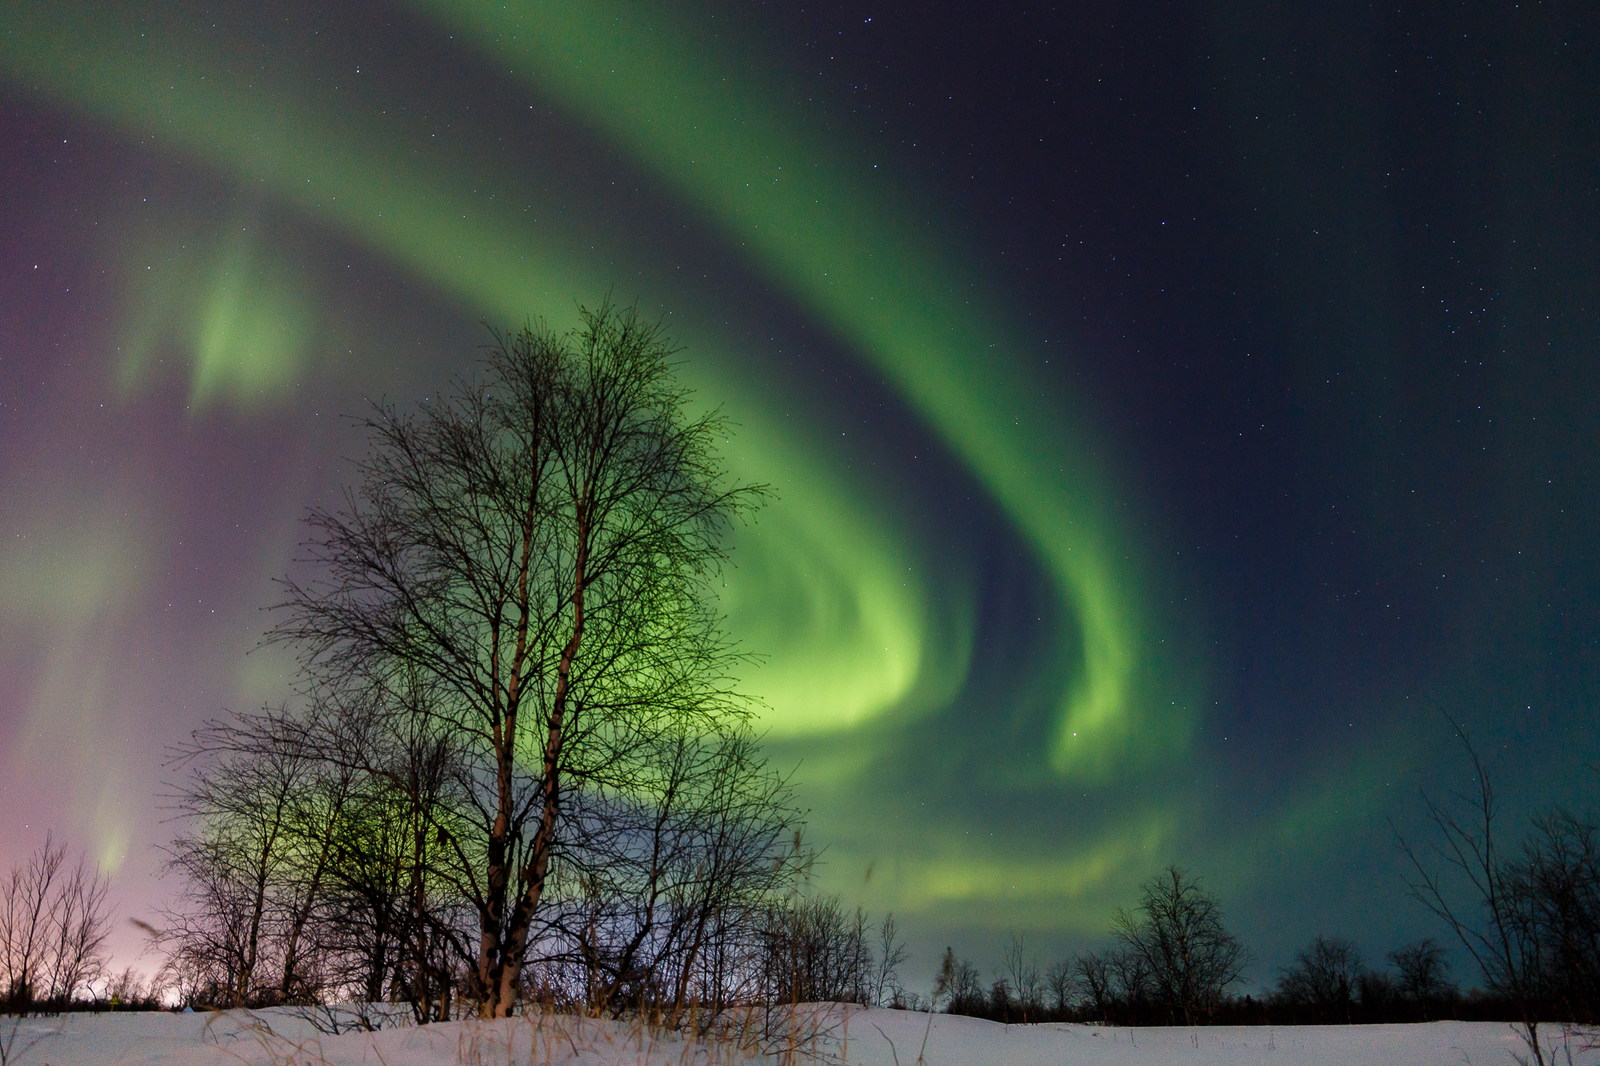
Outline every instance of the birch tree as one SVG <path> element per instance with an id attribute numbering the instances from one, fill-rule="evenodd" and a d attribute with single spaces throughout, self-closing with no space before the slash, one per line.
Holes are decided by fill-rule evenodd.
<path id="1" fill-rule="evenodd" d="M 657 327 L 604 303 L 568 335 L 534 327 L 497 338 L 481 376 L 460 382 L 451 398 L 409 411 L 382 404 L 364 421 L 372 446 L 340 508 L 310 513 L 309 562 L 318 576 L 289 582 L 274 639 L 297 645 L 307 682 L 325 693 L 358 684 L 377 693 L 427 679 L 428 701 L 391 700 L 389 714 L 421 717 L 458 746 L 459 808 L 432 838 L 447 851 L 450 875 L 478 918 L 469 990 L 482 1017 L 504 1017 L 515 1004 L 521 971 L 554 865 L 603 861 L 584 851 L 584 811 L 596 796 L 645 793 L 655 784 L 653 756 L 673 733 L 708 734 L 740 727 L 748 713 L 728 682 L 735 649 L 720 632 L 712 590 L 730 524 L 760 501 L 760 487 L 728 485 L 715 452 L 728 427 L 719 413 L 691 413 L 688 393 L 672 379 L 674 348 Z"/>

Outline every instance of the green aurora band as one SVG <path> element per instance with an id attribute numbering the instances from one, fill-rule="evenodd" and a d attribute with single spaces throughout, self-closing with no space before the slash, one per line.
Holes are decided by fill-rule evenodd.
<path id="1" fill-rule="evenodd" d="M 774 104 L 779 87 L 752 82 L 753 62 L 734 69 L 669 28 L 667 17 L 642 5 L 511 3 L 486 6 L 465 0 L 414 0 L 446 29 L 458 33 L 631 150 L 660 179 L 707 214 L 797 298 L 885 373 L 979 476 L 1044 559 L 1081 627 L 1081 668 L 1063 696 L 1050 759 L 1059 774 L 1104 781 L 1138 750 L 1163 755 L 1183 747 L 1189 722 L 1149 720 L 1139 712 L 1132 680 L 1143 638 L 1134 567 L 1114 549 L 1117 531 L 1102 510 L 1105 475 L 1085 439 L 1069 430 L 1083 415 L 1054 408 L 1029 386 L 1015 356 L 1027 348 L 981 294 L 985 288 L 958 266 L 958 257 L 896 220 L 897 211 L 821 141 L 803 136 Z"/>
<path id="2" fill-rule="evenodd" d="M 533 311 L 560 325 L 572 316 L 571 295 L 603 292 L 609 283 L 585 265 L 592 236 L 530 225 L 524 214 L 483 191 L 487 181 L 436 152 L 417 157 L 399 147 L 411 139 L 409 132 L 368 113 L 362 126 L 294 98 L 292 76 L 272 88 L 231 84 L 225 74 L 208 74 L 177 40 L 152 31 L 148 51 L 73 55 L 70 43 L 139 32 L 95 23 L 76 26 L 52 11 L 50 19 L 23 23 L 6 58 L 20 81 L 40 80 L 89 114 L 147 133 L 234 176 L 245 190 L 263 188 L 407 266 L 443 290 L 500 321 L 517 321 Z M 760 395 L 732 395 L 727 381 L 705 371 L 730 342 L 684 330 L 698 359 L 685 369 L 702 394 L 726 398 L 744 426 L 732 464 L 742 477 L 778 482 L 783 497 L 739 545 L 740 568 L 730 573 L 730 614 L 749 647 L 780 650 L 757 674 L 771 729 L 780 734 L 838 728 L 900 704 L 915 691 L 928 706 L 958 688 L 965 659 L 958 634 L 951 647 L 928 647 L 922 590 L 902 577 L 916 568 L 900 546 L 915 538 L 855 503 L 842 470 L 828 469 L 762 416 L 772 401 Z M 151 236 L 128 256 L 131 320 L 122 366 L 125 386 L 136 382 L 155 341 L 173 333 L 194 352 L 191 400 L 199 407 L 224 396 L 246 405 L 287 392 L 304 372 L 315 302 L 275 251 L 251 243 L 248 224 L 208 254 L 198 234 L 183 242 Z M 785 614 L 782 644 L 764 638 L 775 620 L 761 619 L 755 605 L 768 598 L 763 574 L 805 591 L 811 605 Z M 520 191 L 521 182 L 501 174 L 498 188 Z M 795 571 L 805 575 L 802 583 L 783 581 Z"/>
<path id="3" fill-rule="evenodd" d="M 1031 387 L 1024 357 L 1032 347 L 954 249 L 911 221 L 891 186 L 788 118 L 778 88 L 629 5 L 439 3 L 418 4 L 426 17 L 528 86 L 532 101 L 554 100 L 651 175 L 891 383 L 990 493 L 1052 576 L 1064 632 L 1046 778 L 1017 782 L 1033 789 L 1127 785 L 1182 757 L 1194 736 L 1200 684 L 1157 655 L 1147 615 L 1156 579 L 1106 505 L 1115 473 L 1088 419 Z M 313 345 L 331 314 L 247 209 L 252 200 L 286 205 L 406 268 L 453 299 L 501 323 L 540 313 L 559 328 L 572 320 L 572 297 L 592 299 L 616 279 L 598 269 L 594 246 L 605 248 L 667 306 L 702 306 L 708 297 L 671 270 L 628 260 L 629 234 L 598 209 L 578 227 L 528 174 L 445 150 L 349 71 L 338 95 L 306 91 L 327 75 L 283 54 L 262 67 L 169 20 L 85 8 L 26 5 L 0 43 L 0 70 L 13 84 L 227 174 L 247 206 L 223 239 L 210 229 L 141 234 L 119 247 L 130 307 L 119 371 L 124 390 L 137 390 L 157 344 L 176 339 L 192 354 L 192 405 L 272 406 L 304 380 L 315 362 Z M 743 683 L 767 702 L 765 722 L 776 739 L 815 740 L 805 782 L 844 780 L 861 768 L 864 745 L 827 742 L 947 707 L 967 679 L 975 627 L 973 574 L 947 568 L 925 536 L 895 512 L 896 487 L 880 484 L 785 417 L 782 405 L 750 376 L 738 329 L 714 308 L 672 326 L 692 355 L 684 374 L 700 394 L 722 400 L 743 426 L 728 455 L 737 476 L 774 483 L 781 497 L 740 539 L 724 596 L 734 634 L 770 659 Z M 920 909 L 1009 895 L 1044 907 L 1138 874 L 1193 829 L 1182 805 L 1147 796 L 1054 853 L 1021 860 L 1002 843 L 949 842 L 895 859 L 896 871 L 871 886 L 876 901 Z M 859 870 L 893 834 L 893 825 L 859 833 L 834 853 L 839 867 Z M 1281 815 L 1281 833 L 1298 833 L 1315 796 Z"/>

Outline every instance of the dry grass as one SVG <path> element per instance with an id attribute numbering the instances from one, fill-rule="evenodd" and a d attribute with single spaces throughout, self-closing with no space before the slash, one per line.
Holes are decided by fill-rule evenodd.
<path id="1" fill-rule="evenodd" d="M 317 1033 L 298 1040 L 276 1031 L 265 1018 L 252 1011 L 213 1011 L 202 1028 L 202 1039 L 210 1041 L 225 1054 L 242 1063 L 264 1062 L 273 1066 L 325 1066 L 328 1062 L 322 1048 L 322 1034 Z M 241 1019 L 245 1022 L 231 1033 L 224 1030 L 224 1023 L 237 1024 Z M 246 1050 L 252 1045 L 260 1050 L 260 1056 L 235 1048 L 241 1045 Z"/>
<path id="2" fill-rule="evenodd" d="M 837 1066 L 848 1054 L 850 1008 L 837 1005 L 807 1005 L 774 1009 L 746 1008 L 713 1018 L 689 1017 L 687 1026 L 674 1030 L 643 1016 L 613 1020 L 531 1006 L 515 1017 L 498 1021 L 467 1020 L 404 1028 L 413 1033 L 430 1031 L 442 1038 L 452 1028 L 456 1030 L 455 1062 L 463 1066 L 786 1066 Z M 380 1034 L 350 1032 L 338 1037 L 316 1032 L 298 1038 L 273 1026 L 275 1020 L 253 1012 L 219 1012 L 207 1020 L 202 1037 L 235 1062 L 279 1066 L 330 1066 L 330 1055 L 341 1059 L 328 1042 L 369 1041 L 355 1056 L 384 1063 Z"/>
<path id="3" fill-rule="evenodd" d="M 690 1018 L 687 1027 L 674 1030 L 644 1016 L 612 1020 L 534 1008 L 506 1022 L 462 1022 L 458 1058 L 462 1066 L 559 1066 L 576 1061 L 604 1066 L 820 1066 L 843 1061 L 848 1047 L 848 1010 L 829 1006 L 805 1006 L 772 1012 L 758 1007 L 728 1012 L 715 1019 Z"/>

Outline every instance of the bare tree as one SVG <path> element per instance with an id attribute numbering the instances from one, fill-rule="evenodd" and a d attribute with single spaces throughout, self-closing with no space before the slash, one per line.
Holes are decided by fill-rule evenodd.
<path id="1" fill-rule="evenodd" d="M 668 1016 L 674 1025 L 692 998 L 716 1011 L 749 990 L 755 968 L 750 963 L 760 949 L 756 916 L 793 885 L 801 854 L 798 829 L 799 813 L 794 810 L 788 779 L 767 771 L 751 733 L 739 731 L 716 742 L 710 771 L 696 775 L 700 784 L 683 820 L 688 839 L 680 865 L 687 871 L 672 888 L 675 952 L 666 973 L 677 968 L 671 980 Z M 793 832 L 794 846 L 785 842 Z"/>
<path id="2" fill-rule="evenodd" d="M 1583 1041 L 1587 1047 L 1596 1044 L 1594 1029 L 1600 1022 L 1600 828 L 1593 818 L 1559 810 L 1534 819 L 1534 831 L 1515 866 L 1515 881 L 1524 898 L 1545 960 L 1549 994 L 1567 1023 L 1584 1028 Z"/>
<path id="3" fill-rule="evenodd" d="M 1354 942 L 1346 938 L 1317 935 L 1306 948 L 1297 953 L 1295 964 L 1284 971 L 1279 982 L 1277 994 L 1283 1002 L 1309 1006 L 1321 1021 L 1341 1015 L 1346 1023 L 1350 1022 L 1357 990 L 1366 971 L 1360 952 Z"/>
<path id="4" fill-rule="evenodd" d="M 1049 992 L 1051 1005 L 1058 1014 L 1064 1016 L 1072 1005 L 1076 989 L 1074 977 L 1073 964 L 1071 960 L 1059 960 L 1051 965 L 1045 975 L 1045 988 Z"/>
<path id="5" fill-rule="evenodd" d="M 6 1000 L 20 1008 L 31 1004 L 40 990 L 42 975 L 47 966 L 61 870 L 65 857 L 65 846 L 55 847 L 48 835 L 44 846 L 11 870 L 0 901 L 0 948 L 3 952 Z"/>
<path id="6" fill-rule="evenodd" d="M 903 997 L 899 982 L 899 968 L 907 959 L 907 947 L 900 935 L 892 912 L 886 915 L 879 930 L 876 975 L 874 980 L 873 1002 L 881 1006 L 891 1001 L 900 1002 Z"/>
<path id="7" fill-rule="evenodd" d="M 991 983 L 988 999 L 988 1009 L 992 1017 L 1004 1021 L 1010 1017 L 1014 1003 L 1011 986 L 1006 977 L 998 974 Z"/>
<path id="8" fill-rule="evenodd" d="M 1075 957 L 1071 964 L 1072 981 L 1078 993 L 1103 1023 L 1111 1023 L 1116 1008 L 1117 992 L 1114 968 L 1106 953 L 1089 952 Z"/>
<path id="9" fill-rule="evenodd" d="M 163 944 L 197 980 L 195 990 L 209 1001 L 231 1007 L 277 1002 L 293 983 L 300 932 L 331 852 L 330 828 L 338 814 L 319 802 L 321 764 L 305 742 L 301 725 L 281 709 L 252 715 L 238 714 L 209 722 L 170 754 L 168 766 L 191 771 L 170 797 L 170 807 L 183 823 L 183 832 L 168 845 L 166 869 L 184 877 L 184 889 L 176 905 L 164 911 Z M 322 832 L 308 832 L 312 822 L 325 823 Z M 308 861 L 317 868 L 309 874 L 304 868 Z M 329 797 L 335 808 L 343 800 Z"/>
<path id="10" fill-rule="evenodd" d="M 947 947 L 935 978 L 934 999 L 935 1006 L 942 1001 L 950 1014 L 972 1014 L 983 1008 L 984 994 L 981 987 L 979 971 L 967 960 L 958 960 L 951 947 Z"/>
<path id="11" fill-rule="evenodd" d="M 1013 935 L 1004 953 L 1002 973 L 1010 989 L 1013 993 L 1024 1023 L 1037 1019 L 1043 1007 L 1044 988 L 1036 956 L 1027 955 L 1023 938 L 1019 935 Z"/>
<path id="12" fill-rule="evenodd" d="M 472 805 L 465 794 L 472 778 L 463 769 L 459 740 L 431 716 L 406 711 L 428 705 L 432 687 L 414 671 L 406 671 L 399 684 L 357 690 L 318 719 L 314 745 L 326 762 L 358 770 L 342 824 L 336 831 L 336 850 L 325 900 L 312 932 L 348 993 L 372 1002 L 384 996 L 409 1004 L 418 1023 L 451 1019 L 462 989 L 461 966 L 471 959 L 474 933 L 469 892 L 455 841 L 473 837 Z"/>
<path id="13" fill-rule="evenodd" d="M 1120 946 L 1107 952 L 1105 958 L 1115 999 L 1130 1021 L 1147 1018 L 1152 1003 L 1162 1007 L 1168 1006 L 1158 996 L 1150 965 L 1145 955 L 1124 946 Z"/>
<path id="14" fill-rule="evenodd" d="M 110 926 L 108 901 L 109 879 L 88 867 L 83 856 L 71 868 L 67 864 L 67 847 L 47 835 L 45 842 L 26 860 L 14 866 L 0 888 L 0 985 L 8 1010 L 23 1011 L 37 1003 L 67 1004 L 104 971 Z"/>
<path id="15" fill-rule="evenodd" d="M 717 413 L 689 416 L 686 393 L 671 381 L 672 345 L 634 313 L 602 305 L 570 336 L 532 329 L 498 339 L 482 379 L 461 383 L 451 400 L 408 413 L 383 405 L 365 422 L 373 447 L 341 511 L 314 510 L 309 561 L 321 569 L 310 583 L 287 582 L 282 619 L 271 637 L 297 645 L 310 686 L 324 693 L 358 684 L 369 693 L 403 688 L 420 675 L 430 692 L 428 701 L 390 700 L 389 714 L 423 717 L 456 744 L 460 832 L 441 832 L 453 881 L 478 916 L 470 988 L 481 1016 L 504 1017 L 512 1008 L 547 882 L 559 863 L 583 867 L 583 826 L 610 797 L 653 786 L 660 735 L 675 729 L 711 734 L 748 713 L 728 685 L 734 650 L 720 632 L 708 587 L 724 556 L 723 532 L 760 497 L 760 489 L 725 485 L 714 451 L 727 426 Z"/>
<path id="16" fill-rule="evenodd" d="M 1426 1021 L 1428 1008 L 1452 994 L 1452 987 L 1447 976 L 1449 969 L 1445 950 L 1431 938 L 1424 938 L 1405 945 L 1389 953 L 1388 958 L 1400 975 L 1395 988 L 1401 996 L 1415 1004 L 1421 1009 Z"/>
<path id="17" fill-rule="evenodd" d="M 1406 880 L 1413 897 L 1446 922 L 1479 967 L 1490 990 L 1513 1001 L 1520 1016 L 1522 1036 L 1534 1062 L 1543 1066 L 1547 1054 L 1538 1029 L 1548 1018 L 1545 1008 L 1547 987 L 1546 958 L 1539 941 L 1536 918 L 1516 866 L 1502 855 L 1496 833 L 1499 804 L 1486 769 L 1464 730 L 1446 714 L 1463 743 L 1474 772 L 1475 789 L 1469 795 L 1455 795 L 1456 806 L 1465 806 L 1472 812 L 1466 817 L 1424 795 L 1423 800 L 1436 831 L 1429 847 L 1430 860 L 1397 833 L 1398 844 L 1410 862 L 1413 874 Z M 1463 903 L 1444 875 L 1448 870 L 1465 883 L 1468 902 Z M 1481 920 L 1474 920 L 1472 908 L 1481 913 Z"/>
<path id="18" fill-rule="evenodd" d="M 47 998 L 56 1003 L 69 1003 L 93 981 L 103 974 L 107 958 L 106 944 L 110 931 L 108 898 L 109 878 L 87 868 L 81 856 L 63 887 L 55 912 L 53 944 L 49 956 Z"/>
<path id="19" fill-rule="evenodd" d="M 716 1009 L 741 991 L 753 999 L 757 989 L 735 987 L 753 974 L 754 965 L 724 966 L 729 951 L 755 963 L 758 937 L 737 932 L 739 925 L 770 930 L 766 915 L 776 897 L 791 884 L 790 853 L 784 842 L 794 819 L 786 780 L 766 770 L 752 733 L 742 729 L 718 736 L 676 735 L 658 754 L 659 787 L 646 795 L 612 795 L 610 804 L 590 803 L 588 817 L 575 831 L 583 835 L 584 864 L 570 863 L 567 871 L 578 873 L 578 889 L 567 902 L 551 906 L 543 940 L 568 944 L 582 975 L 584 1005 L 591 1011 L 616 1013 L 628 1007 L 655 1006 L 674 1025 L 691 999 Z M 705 967 L 709 956 L 716 958 L 715 975 Z"/>
<path id="20" fill-rule="evenodd" d="M 1189 1026 L 1213 1013 L 1228 986 L 1238 980 L 1248 960 L 1248 952 L 1224 924 L 1220 904 L 1183 870 L 1174 865 L 1144 885 L 1142 899 L 1135 912 L 1119 910 L 1113 921 L 1113 933 L 1128 956 L 1147 971 L 1154 1000 L 1174 1018 L 1180 1017 Z"/>
<path id="21" fill-rule="evenodd" d="M 419 1022 L 452 1018 L 461 1000 L 492 1017 L 528 991 L 601 1012 L 648 1006 L 677 1022 L 692 1001 L 714 1006 L 757 993 L 775 902 L 794 881 L 799 857 L 783 841 L 798 822 L 786 780 L 768 770 L 726 670 L 738 657 L 719 632 L 709 583 L 722 559 L 721 532 L 760 492 L 721 486 L 710 448 L 723 425 L 714 415 L 688 421 L 665 368 L 671 349 L 633 317 L 602 307 L 575 337 L 526 331 L 499 344 L 484 381 L 462 383 L 453 404 L 409 415 L 381 407 L 368 423 L 375 449 L 344 513 L 314 512 L 312 555 L 327 571 L 309 586 L 288 584 L 287 618 L 270 637 L 300 643 L 308 699 L 303 710 L 232 716 L 210 723 L 173 756 L 190 774 L 171 797 L 186 829 L 172 845 L 169 868 L 186 875 L 185 895 L 158 936 L 169 952 L 168 972 L 192 1000 L 218 1003 L 319 1002 L 332 995 L 407 1001 Z M 850 999 L 872 994 L 868 973 L 851 969 Z M 539 973 L 521 971 L 535 949 Z"/>

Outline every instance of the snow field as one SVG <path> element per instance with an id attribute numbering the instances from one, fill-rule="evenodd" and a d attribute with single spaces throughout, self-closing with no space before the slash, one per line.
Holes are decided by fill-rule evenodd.
<path id="1" fill-rule="evenodd" d="M 794 1021 L 795 1038 L 772 1054 L 761 1054 L 742 1039 L 695 1041 L 644 1026 L 557 1014 L 486 1023 L 467 1021 L 326 1035 L 292 1012 L 72 1014 L 54 1018 L 0 1019 L 0 1056 L 8 1066 L 99 1066 L 110 1063 L 191 1066 L 668 1066 L 916 1066 L 1099 1066 L 1508 1066 L 1525 1050 L 1517 1034 L 1503 1023 L 1440 1022 L 1414 1025 L 1268 1027 L 1118 1028 L 1056 1024 L 1008 1026 L 972 1018 L 875 1009 L 801 1008 Z M 1573 1063 L 1600 1064 L 1600 1056 L 1574 1051 Z M 804 1035 L 822 1033 L 807 1046 Z"/>

